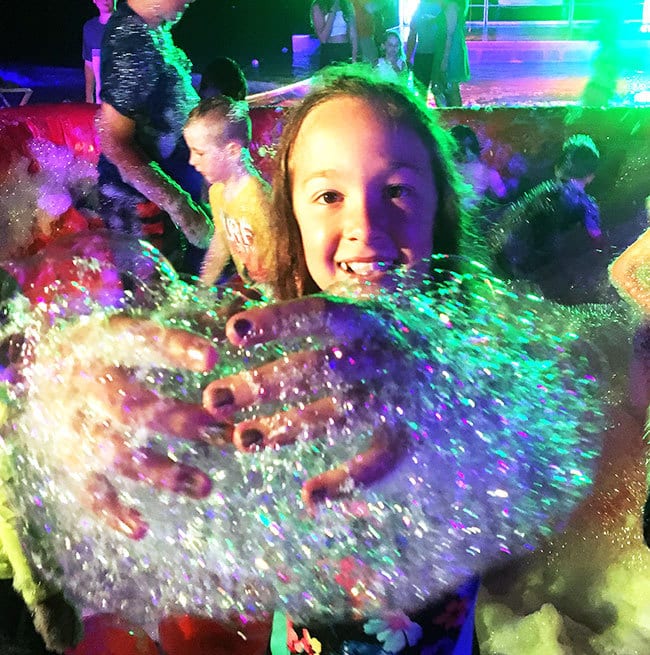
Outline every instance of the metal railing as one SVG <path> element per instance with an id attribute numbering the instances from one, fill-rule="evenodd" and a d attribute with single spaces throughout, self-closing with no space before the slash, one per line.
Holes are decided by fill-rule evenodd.
<path id="1" fill-rule="evenodd" d="M 620 22 L 633 32 L 636 28 L 641 33 L 647 33 L 650 16 L 650 0 L 623 0 L 614 6 L 612 0 L 475 0 L 469 2 L 467 23 L 471 26 L 486 31 L 492 26 L 521 24 L 556 25 L 564 26 L 570 31 L 575 27 L 598 24 L 604 16 L 612 17 Z"/>

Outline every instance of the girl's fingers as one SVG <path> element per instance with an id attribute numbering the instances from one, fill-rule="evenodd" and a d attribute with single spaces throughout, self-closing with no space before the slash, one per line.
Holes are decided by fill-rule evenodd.
<path id="1" fill-rule="evenodd" d="M 158 489 L 164 489 L 196 499 L 206 498 L 211 492 L 212 484 L 210 477 L 198 468 L 174 461 L 165 455 L 148 448 L 131 449 L 117 432 L 105 426 L 100 434 L 98 425 L 92 432 L 104 441 L 99 444 L 104 453 L 99 459 L 111 467 L 112 471 L 127 478 L 148 484 Z M 122 503 L 117 491 L 105 473 L 93 473 L 86 485 L 86 493 L 81 501 L 96 515 L 110 527 L 135 540 L 141 539 L 148 530 L 148 525 L 137 510 Z"/>
<path id="2" fill-rule="evenodd" d="M 304 351 L 288 354 L 283 358 L 248 371 L 216 380 L 207 385 L 203 393 L 203 407 L 218 420 L 227 420 L 237 411 L 260 403 L 287 402 L 294 400 L 306 400 L 322 393 L 326 388 L 329 372 L 336 376 L 336 380 L 346 380 L 350 365 L 346 352 L 342 349 Z"/>
<path id="3" fill-rule="evenodd" d="M 336 335 L 342 344 L 363 336 L 368 324 L 368 317 L 357 304 L 330 299 L 320 296 L 308 296 L 296 300 L 249 310 L 236 314 L 229 319 L 226 325 L 226 336 L 234 345 L 249 345 L 271 341 L 287 335 L 296 338 L 314 336 L 329 336 Z"/>
<path id="4" fill-rule="evenodd" d="M 310 439 L 316 439 L 326 434 L 328 428 L 332 426 L 340 428 L 345 420 L 345 408 L 333 398 L 327 397 L 308 404 L 300 408 L 294 407 L 289 410 L 256 420 L 242 422 L 235 426 L 233 437 L 233 443 L 240 450 L 246 452 L 252 452 L 264 447 L 276 447 L 293 443 L 303 435 Z"/>
<path id="5" fill-rule="evenodd" d="M 344 465 L 325 472 L 307 480 L 304 484 L 302 488 L 301 494 L 303 502 L 308 512 L 313 516 L 316 512 L 318 504 L 324 502 L 328 499 L 336 499 L 350 492 L 353 488 L 353 484 L 346 466 Z"/>
<path id="6" fill-rule="evenodd" d="M 160 395 L 156 392 L 131 379 L 127 372 L 112 366 L 87 384 L 87 392 L 94 393 L 93 402 L 101 406 L 101 411 L 114 420 L 126 426 L 142 427 L 182 439 L 218 443 L 229 440 L 230 428 L 216 421 L 204 408 L 199 405 Z"/>
<path id="7" fill-rule="evenodd" d="M 404 427 L 396 427 L 392 429 L 383 426 L 374 432 L 369 448 L 335 469 L 329 470 L 306 481 L 302 490 L 302 497 L 306 507 L 310 513 L 314 513 L 318 504 L 327 499 L 334 499 L 350 493 L 355 486 L 369 486 L 381 479 L 396 467 L 406 451 L 408 433 Z"/>
<path id="8" fill-rule="evenodd" d="M 148 530 L 148 525 L 142 518 L 141 514 L 136 510 L 123 504 L 119 498 L 118 493 L 105 475 L 99 474 L 93 474 L 89 480 L 86 489 L 88 493 L 84 495 L 82 500 L 92 512 L 110 527 L 122 533 L 131 539 L 138 540 L 144 537 Z"/>
<path id="9" fill-rule="evenodd" d="M 116 458 L 114 465 L 117 472 L 131 479 L 144 482 L 158 489 L 164 489 L 196 499 L 206 498 L 211 493 L 212 483 L 210 477 L 198 468 L 174 461 L 168 457 L 149 448 L 142 448 L 135 450 L 123 450 Z"/>
<path id="10" fill-rule="evenodd" d="M 207 338 L 180 329 L 165 327 L 151 320 L 133 318 L 121 315 L 115 315 L 108 319 L 108 330 L 114 337 L 121 338 L 132 337 L 135 341 L 135 347 L 140 340 L 144 347 L 164 356 L 171 366 L 187 369 L 196 372 L 208 372 L 212 370 L 218 361 L 218 353 Z"/>

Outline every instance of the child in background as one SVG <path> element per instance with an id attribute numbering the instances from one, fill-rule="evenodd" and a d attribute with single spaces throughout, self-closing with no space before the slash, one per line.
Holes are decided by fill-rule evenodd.
<path id="1" fill-rule="evenodd" d="M 480 205 L 482 199 L 487 198 L 491 200 L 502 200 L 507 194 L 507 190 L 502 178 L 497 170 L 490 167 L 481 160 L 481 148 L 476 133 L 468 126 L 459 124 L 452 127 L 451 134 L 455 141 L 457 146 L 455 154 L 455 159 L 466 180 L 472 187 L 476 197 L 474 201 L 476 205 Z"/>
<path id="2" fill-rule="evenodd" d="M 426 100 L 430 88 L 434 96 L 437 106 L 445 106 L 444 91 L 444 82 L 441 75 L 440 66 L 446 30 L 445 25 L 445 18 L 442 0 L 420 0 L 411 20 L 406 45 L 406 59 L 412 66 L 414 80 L 419 91 Z"/>
<path id="3" fill-rule="evenodd" d="M 222 95 L 204 99 L 190 114 L 184 130 L 184 136 L 190 151 L 190 164 L 210 183 L 209 198 L 216 229 L 201 268 L 200 281 L 207 285 L 215 284 L 231 257 L 243 282 L 247 284 L 254 283 L 266 288 L 273 285 L 276 253 L 270 205 L 270 188 L 254 167 L 249 150 L 251 135 L 251 123 L 246 103 Z"/>
<path id="4" fill-rule="evenodd" d="M 310 10 L 311 23 L 315 33 L 320 42 L 319 53 L 320 68 L 337 63 L 357 62 L 358 44 L 355 15 L 353 6 L 350 0 L 312 0 Z"/>
<path id="5" fill-rule="evenodd" d="M 247 82 L 243 71 L 236 61 L 228 57 L 220 56 L 211 61 L 202 72 L 198 93 L 201 99 L 224 95 L 238 101 L 245 101 L 248 91 Z M 222 273 L 222 279 L 228 279 L 237 272 L 231 259 Z M 205 204 L 209 204 L 209 184 L 204 180 L 202 185 L 201 198 Z"/>
<path id="6" fill-rule="evenodd" d="M 380 76 L 384 79 L 392 81 L 400 80 L 405 81 L 408 76 L 408 69 L 401 39 L 398 33 L 393 31 L 387 31 L 381 46 L 384 56 L 379 58 L 377 62 L 377 69 Z"/>
<path id="7" fill-rule="evenodd" d="M 576 133 L 564 141 L 561 154 L 555 166 L 555 178 L 540 183 L 507 209 L 500 219 L 491 238 L 496 264 L 506 276 L 531 283 L 547 298 L 568 305 L 601 301 L 609 261 L 601 229 L 599 207 L 594 197 L 587 193 L 586 188 L 594 179 L 601 155 L 590 136 Z"/>
<path id="8" fill-rule="evenodd" d="M 245 100 L 248 90 L 247 83 L 243 71 L 236 61 L 228 57 L 219 57 L 210 62 L 203 72 L 201 78 L 199 89 L 199 95 L 201 99 L 222 95 L 228 96 L 235 100 Z"/>

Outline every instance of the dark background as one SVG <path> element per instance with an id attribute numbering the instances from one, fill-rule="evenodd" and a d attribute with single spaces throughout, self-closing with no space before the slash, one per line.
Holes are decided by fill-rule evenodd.
<path id="1" fill-rule="evenodd" d="M 175 40 L 189 55 L 198 71 L 215 56 L 224 55 L 233 57 L 242 65 L 250 64 L 251 59 L 258 59 L 262 65 L 267 60 L 291 59 L 291 34 L 309 33 L 311 29 L 308 16 L 310 0 L 196 0 L 187 10 L 181 22 L 174 28 Z M 0 63 L 25 63 L 55 66 L 81 67 L 81 39 L 83 22 L 98 14 L 92 0 L 0 0 Z"/>

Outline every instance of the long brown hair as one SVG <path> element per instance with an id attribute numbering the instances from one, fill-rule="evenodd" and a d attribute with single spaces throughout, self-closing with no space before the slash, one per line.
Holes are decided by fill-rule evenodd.
<path id="1" fill-rule="evenodd" d="M 471 232 L 461 204 L 462 184 L 452 157 L 453 141 L 448 133 L 440 126 L 433 113 L 420 98 L 416 97 L 403 85 L 382 80 L 363 69 L 353 65 L 333 67 L 323 72 L 321 79 L 299 104 L 291 109 L 286 120 L 278 148 L 273 186 L 273 208 L 281 233 L 279 241 L 281 247 L 278 276 L 279 284 L 278 295 L 282 298 L 291 298 L 319 291 L 307 269 L 302 241 L 293 208 L 290 163 L 293 146 L 305 117 L 317 106 L 335 97 L 347 96 L 364 99 L 391 124 L 409 127 L 419 136 L 429 153 L 438 202 L 433 231 L 433 252 L 454 255 L 461 254 L 467 250 L 467 239 Z"/>

